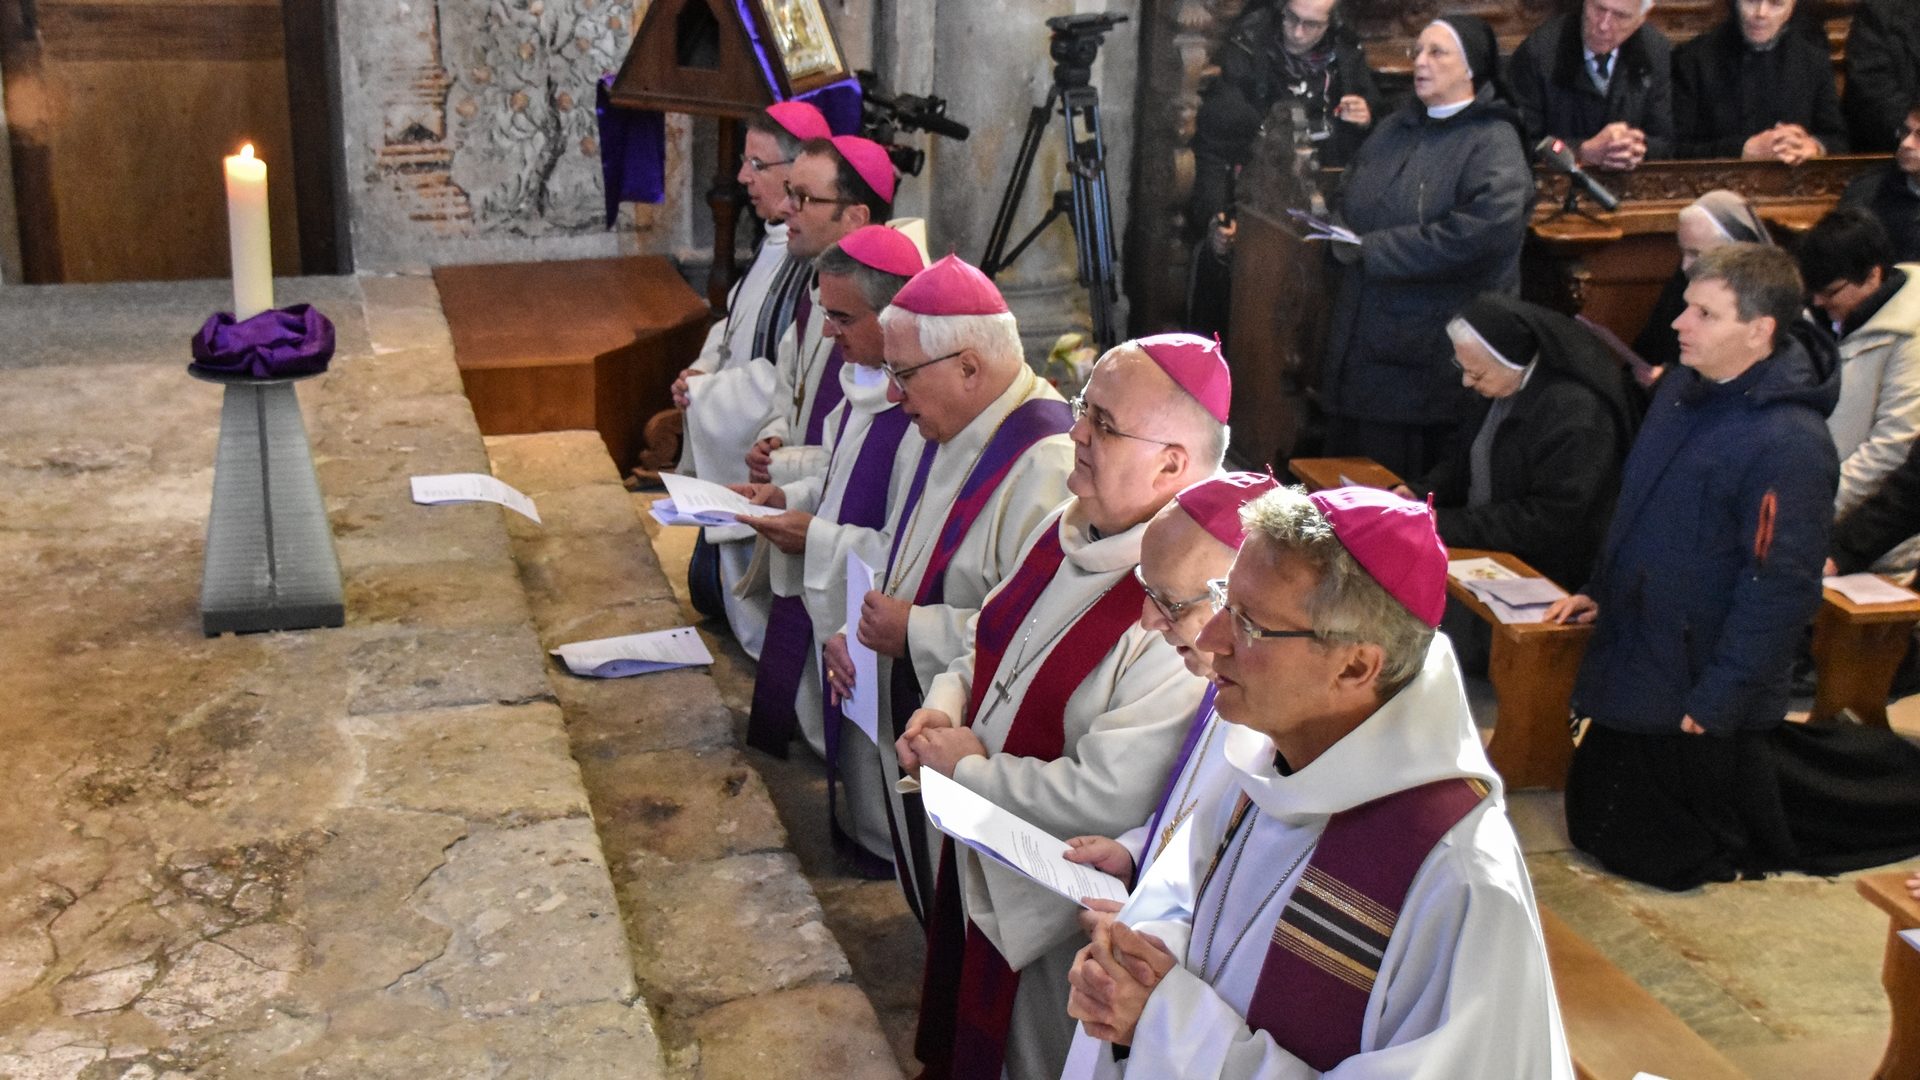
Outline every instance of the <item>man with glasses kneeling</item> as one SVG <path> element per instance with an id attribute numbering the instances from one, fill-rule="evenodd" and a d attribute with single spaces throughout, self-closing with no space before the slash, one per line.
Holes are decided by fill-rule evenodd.
<path id="1" fill-rule="evenodd" d="M 1074 962 L 1069 1012 L 1098 1043 L 1080 1042 L 1063 1076 L 1216 1077 L 1409 1076 L 1572 1077 L 1530 882 L 1494 773 L 1480 747 L 1449 643 L 1434 631 L 1444 606 L 1446 555 L 1425 507 L 1386 492 L 1346 487 L 1309 495 L 1283 488 L 1261 497 L 1245 510 L 1247 537 L 1198 646 L 1213 654 L 1217 710 L 1230 722 L 1224 750 L 1235 784 L 1192 815 L 1137 889 L 1122 920 L 1100 927 Z"/>

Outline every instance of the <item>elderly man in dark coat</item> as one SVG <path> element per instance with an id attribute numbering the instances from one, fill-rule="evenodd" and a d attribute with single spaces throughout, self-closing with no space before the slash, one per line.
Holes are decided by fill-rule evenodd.
<path id="1" fill-rule="evenodd" d="M 1840 391 L 1831 337 L 1802 318 L 1803 287 L 1791 256 L 1779 249 L 1737 243 L 1703 255 L 1693 267 L 1680 329 L 1682 367 L 1663 377 L 1624 472 L 1622 493 L 1595 575 L 1586 589 L 1548 610 L 1554 621 L 1597 621 L 1572 697 L 1575 714 L 1591 721 L 1576 749 L 1566 789 L 1567 822 L 1572 842 L 1614 872 L 1669 890 L 1788 869 L 1833 874 L 1920 852 L 1920 751 L 1886 729 L 1784 723 L 1791 659 L 1818 604 L 1839 461 L 1824 422 Z"/>
<path id="2" fill-rule="evenodd" d="M 1508 551 L 1570 590 L 1586 584 L 1618 492 L 1621 468 L 1639 418 L 1623 367 L 1603 341 L 1570 318 L 1511 297 L 1483 293 L 1447 326 L 1463 383 L 1490 403 L 1475 437 L 1429 473 L 1409 484 L 1411 497 L 1433 496 L 1439 533 L 1448 546 Z"/>
<path id="3" fill-rule="evenodd" d="M 1572 12 L 1549 19 L 1523 41 L 1509 60 L 1508 81 L 1524 121 L 1529 146 L 1550 135 L 1561 139 L 1574 149 L 1583 167 L 1615 171 L 1631 170 L 1646 158 L 1669 158 L 1673 152 L 1671 44 L 1661 31 L 1645 23 L 1654 0 L 1584 0 L 1577 18 Z"/>
<path id="4" fill-rule="evenodd" d="M 1895 150 L 1899 130 L 1910 106 L 1920 102 L 1920 5 L 1911 0 L 1868 0 L 1852 15 L 1846 47 L 1846 92 L 1844 102 L 1854 152 L 1883 153 Z"/>
<path id="5" fill-rule="evenodd" d="M 1904 114 L 1896 132 L 1899 137 L 1892 162 L 1865 171 L 1849 184 L 1842 198 L 1842 204 L 1863 207 L 1879 220 L 1893 242 L 1895 259 L 1902 262 L 1920 261 L 1920 97 Z"/>
<path id="6" fill-rule="evenodd" d="M 1334 243 L 1332 253 L 1339 265 L 1327 358 L 1320 380 L 1320 403 L 1327 415 L 1326 453 L 1370 457 L 1403 476 L 1420 476 L 1437 461 L 1477 405 L 1449 362 L 1446 322 L 1480 292 L 1518 293 L 1520 254 L 1535 188 L 1514 112 L 1493 97 L 1498 45 L 1485 22 L 1470 16 L 1444 16 L 1421 32 L 1415 63 L 1415 101 L 1385 119 L 1362 147 L 1346 177 L 1342 212 L 1359 245 Z"/>
<path id="7" fill-rule="evenodd" d="M 1673 50 L 1674 118 L 1679 156 L 1777 160 L 1792 165 L 1814 157 L 1847 153 L 1848 143 L 1831 58 L 1824 36 L 1792 24 L 1793 0 L 1734 0 L 1732 15 L 1721 24 Z"/>

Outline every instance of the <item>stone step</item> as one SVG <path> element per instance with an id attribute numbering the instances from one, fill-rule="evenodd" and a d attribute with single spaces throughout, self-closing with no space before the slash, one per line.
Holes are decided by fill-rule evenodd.
<path id="1" fill-rule="evenodd" d="M 619 897 L 642 995 L 654 1011 L 670 1062 L 687 1076 L 708 1080 L 786 1075 L 896 1080 L 901 1074 L 867 997 L 854 985 L 846 955 L 823 921 L 821 906 L 792 853 L 763 781 L 734 744 L 730 715 L 707 671 L 687 670 L 616 680 L 575 678 L 554 662 L 548 667 Z M 605 446 L 593 431 L 493 437 L 486 440 L 495 475 L 536 500 L 544 525 L 509 515 L 512 546 L 543 646 L 681 625 L 682 614 Z"/>

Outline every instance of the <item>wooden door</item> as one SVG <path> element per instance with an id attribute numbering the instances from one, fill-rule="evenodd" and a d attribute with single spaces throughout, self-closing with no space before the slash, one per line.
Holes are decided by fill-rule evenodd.
<path id="1" fill-rule="evenodd" d="M 0 0 L 0 52 L 26 281 L 87 282 L 222 277 L 230 271 L 221 158 L 250 141 L 268 166 L 275 273 L 298 274 L 300 258 L 281 8 L 278 0 Z"/>

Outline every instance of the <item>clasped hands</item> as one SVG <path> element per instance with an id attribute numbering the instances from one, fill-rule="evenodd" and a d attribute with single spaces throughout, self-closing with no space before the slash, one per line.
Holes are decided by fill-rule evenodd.
<path id="1" fill-rule="evenodd" d="M 939 709 L 920 708 L 913 713 L 904 732 L 896 742 L 896 754 L 902 773 L 915 776 L 921 767 L 927 767 L 950 778 L 959 759 L 970 756 L 987 756 L 986 749 L 977 736 L 968 728 L 958 726 L 952 717 Z"/>
<path id="2" fill-rule="evenodd" d="M 1623 172 L 1637 168 L 1645 159 L 1647 152 L 1646 133 L 1621 121 L 1616 121 L 1608 124 L 1578 147 L 1578 156 L 1581 166 L 1609 171 Z"/>
<path id="3" fill-rule="evenodd" d="M 1791 166 L 1825 154 L 1825 147 L 1800 124 L 1782 123 L 1752 135 L 1743 146 L 1742 157 L 1748 160 L 1776 160 Z"/>
<path id="4" fill-rule="evenodd" d="M 1089 1036 L 1117 1045 L 1130 1045 L 1150 994 L 1174 967 L 1177 960 L 1162 940 L 1152 935 L 1138 932 L 1109 916 L 1091 930 L 1092 941 L 1077 953 L 1069 972 L 1068 1014 L 1082 1024 Z"/>

